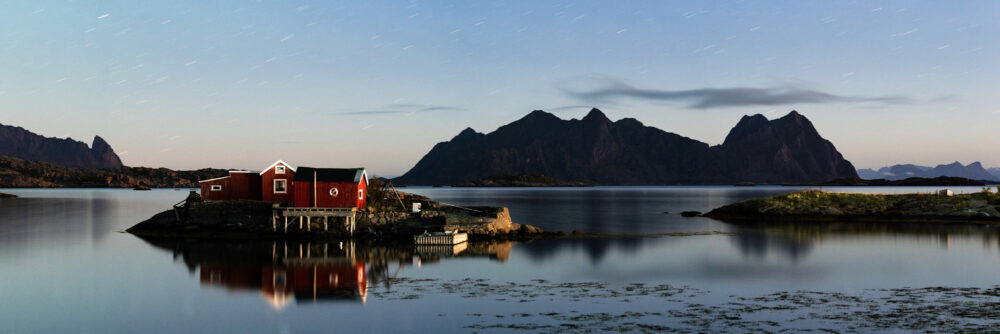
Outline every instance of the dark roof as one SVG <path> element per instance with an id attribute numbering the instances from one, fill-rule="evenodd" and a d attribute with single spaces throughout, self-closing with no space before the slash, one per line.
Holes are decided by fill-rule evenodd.
<path id="1" fill-rule="evenodd" d="M 315 177 L 317 181 L 326 182 L 360 182 L 365 170 L 364 168 L 321 168 L 301 167 L 295 172 L 294 181 L 305 181 L 309 182 L 313 181 L 315 171 Z"/>

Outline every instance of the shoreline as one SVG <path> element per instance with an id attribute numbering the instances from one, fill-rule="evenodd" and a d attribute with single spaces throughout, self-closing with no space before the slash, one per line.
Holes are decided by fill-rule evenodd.
<path id="1" fill-rule="evenodd" d="M 716 208 L 701 216 L 724 221 L 742 222 L 751 221 L 806 222 L 862 222 L 908 224 L 1000 224 L 1000 194 L 988 191 L 986 187 L 983 192 L 953 195 L 947 191 L 937 194 L 871 194 L 807 190 L 765 198 L 748 200 Z"/>

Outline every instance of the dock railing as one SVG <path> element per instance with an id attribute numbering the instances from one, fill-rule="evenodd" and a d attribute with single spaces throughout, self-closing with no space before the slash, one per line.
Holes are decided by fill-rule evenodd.
<path id="1" fill-rule="evenodd" d="M 324 230 L 328 230 L 330 217 L 343 217 L 346 226 L 349 233 L 353 235 L 356 225 L 356 218 L 357 208 L 336 208 L 314 207 L 282 207 L 275 205 L 272 211 L 272 220 L 273 230 L 277 232 L 278 216 L 284 217 L 283 231 L 287 233 L 289 224 L 294 222 L 294 217 L 298 217 L 299 227 L 300 230 L 304 228 L 311 232 L 312 218 L 322 218 Z M 293 221 L 289 222 L 289 217 L 293 217 Z"/>

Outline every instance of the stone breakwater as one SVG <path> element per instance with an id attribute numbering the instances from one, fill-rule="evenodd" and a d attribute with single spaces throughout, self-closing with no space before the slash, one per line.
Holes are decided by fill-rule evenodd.
<path id="1" fill-rule="evenodd" d="M 754 199 L 720 207 L 703 216 L 725 220 L 846 220 L 892 222 L 963 223 L 981 223 L 1000 224 L 1000 195 L 985 187 L 983 192 L 957 195 L 933 194 L 866 194 L 826 192 L 813 190 L 798 192 L 760 199 Z"/>

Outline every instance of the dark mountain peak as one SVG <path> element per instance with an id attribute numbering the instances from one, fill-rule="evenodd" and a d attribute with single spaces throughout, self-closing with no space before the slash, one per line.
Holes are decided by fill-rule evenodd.
<path id="1" fill-rule="evenodd" d="M 606 120 L 611 121 L 608 117 L 608 116 L 603 114 L 605 113 L 600 110 L 602 109 L 592 108 L 587 114 L 587 116 L 584 116 L 583 119 L 585 121 L 589 119 L 592 120 Z"/>
<path id="2" fill-rule="evenodd" d="M 452 139 L 453 141 L 456 140 L 462 140 L 470 138 L 473 138 L 484 135 L 482 134 L 477 132 L 473 129 L 471 127 L 467 127 Z"/>
<path id="3" fill-rule="evenodd" d="M 0 125 L 0 156 L 7 156 L 25 160 L 46 162 L 61 166 L 70 167 L 95 168 L 113 168 L 122 167 L 122 163 L 109 144 L 97 135 L 94 139 L 93 144 L 90 148 L 86 143 L 67 138 L 63 139 L 46 137 L 39 135 L 20 127 Z"/>
<path id="4" fill-rule="evenodd" d="M 537 110 L 488 134 L 480 134 L 468 129 L 451 141 L 437 144 L 411 169 L 395 181 L 404 184 L 448 184 L 500 174 L 507 175 L 532 174 L 547 175 L 558 179 L 596 184 L 620 185 L 637 184 L 725 184 L 745 181 L 763 183 L 812 183 L 857 176 L 853 166 L 828 142 L 812 130 L 803 116 L 794 113 L 784 121 L 768 119 L 762 115 L 744 116 L 730 133 L 725 144 L 713 148 L 702 142 L 644 125 L 635 119 L 627 118 L 612 122 L 599 109 L 592 109 L 582 120 L 563 120 L 550 113 Z M 460 140 L 472 136 L 480 136 L 473 140 Z"/>
<path id="5" fill-rule="evenodd" d="M 732 143 L 751 135 L 757 132 L 761 129 L 769 126 L 769 120 L 761 114 L 756 114 L 751 116 L 744 115 L 737 124 L 737 125 L 732 128 L 723 143 Z"/>
<path id="6" fill-rule="evenodd" d="M 527 119 L 536 120 L 552 120 L 550 119 L 561 120 L 553 114 L 546 112 L 542 110 L 534 110 L 520 120 L 529 120 Z"/>
<path id="7" fill-rule="evenodd" d="M 623 118 L 619 120 L 614 122 L 615 125 L 620 127 L 624 127 L 641 128 L 646 126 L 640 121 L 634 118 Z"/>
<path id="8" fill-rule="evenodd" d="M 111 147 L 104 139 L 99 136 L 95 136 L 92 142 L 91 149 L 95 151 L 105 152 L 106 151 L 111 151 Z"/>
<path id="9" fill-rule="evenodd" d="M 804 124 L 811 124 L 811 122 L 804 116 L 795 110 L 793 110 L 781 118 L 775 120 L 775 122 L 784 123 L 789 123 L 801 125 Z"/>
<path id="10" fill-rule="evenodd" d="M 588 123 L 605 123 L 609 124 L 612 123 L 611 120 L 607 118 L 605 114 L 597 108 L 593 108 L 582 120 L 583 122 Z"/>

